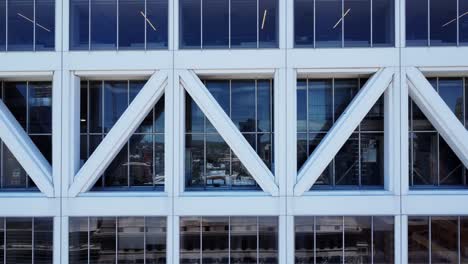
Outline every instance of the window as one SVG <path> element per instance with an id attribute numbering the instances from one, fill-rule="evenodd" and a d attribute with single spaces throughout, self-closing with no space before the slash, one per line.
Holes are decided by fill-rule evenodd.
<path id="1" fill-rule="evenodd" d="M 0 82 L 1 89 L 0 96 L 6 106 L 33 141 L 47 160 L 52 164 L 52 82 L 45 82 L 22 81 L 20 82 Z M 36 186 L 10 151 L 5 143 L 0 140 L 0 190 L 31 190 L 38 191 Z"/>
<path id="2" fill-rule="evenodd" d="M 0 0 L 0 51 L 50 51 L 54 50 L 55 44 L 55 0 L 26 0 L 22 1 L 6 0 Z"/>
<path id="3" fill-rule="evenodd" d="M 295 29 L 295 47 L 302 47 L 319 48 L 326 47 L 379 47 L 394 46 L 395 24 L 394 0 L 295 0 Z"/>
<path id="4" fill-rule="evenodd" d="M 409 113 L 409 124 L 410 158 L 409 162 L 410 188 L 464 188 L 468 187 L 467 179 L 468 175 L 467 171 L 463 164 L 458 158 L 441 136 L 430 123 L 415 103 L 410 98 Z M 468 89 L 465 78 L 430 78 L 429 80 L 432 85 L 449 107 L 459 119 L 461 123 L 468 127 L 466 116 L 466 93 Z"/>
<path id="5" fill-rule="evenodd" d="M 155 106 L 109 166 L 94 186 L 93 190 L 127 190 L 148 189 L 162 190 L 164 185 L 164 97 L 161 97 Z M 124 81 L 81 81 L 81 152 L 81 163 L 84 164 L 126 109 L 130 103 L 144 86 L 147 81 L 128 80 Z"/>
<path id="6" fill-rule="evenodd" d="M 245 189 L 260 189 L 255 181 L 214 127 L 204 115 L 201 110 L 186 92 L 186 147 L 185 155 L 186 189 L 193 190 Z M 250 144 L 269 168 L 273 171 L 273 80 L 205 80 L 205 85 Z"/>
<path id="7" fill-rule="evenodd" d="M 297 216 L 295 219 L 295 263 L 387 263 L 389 264 L 394 263 L 394 216 L 388 216 Z"/>
<path id="8" fill-rule="evenodd" d="M 408 219 L 408 263 L 465 263 L 468 258 L 466 253 L 468 249 L 468 244 L 465 236 L 468 225 L 468 217 L 446 216 L 410 216 Z"/>
<path id="9" fill-rule="evenodd" d="M 45 264 L 52 263 L 53 255 L 53 219 L 44 217 L 25 218 L 13 217 L 0 218 L 0 262 L 21 264 L 26 263 Z"/>
<path id="10" fill-rule="evenodd" d="M 142 1 L 120 0 L 70 0 L 70 50 L 139 50 L 166 49 L 168 44 L 168 0 L 148 0 Z"/>
<path id="11" fill-rule="evenodd" d="M 166 263 L 166 235 L 167 229 L 165 217 L 71 217 L 69 220 L 69 264 L 95 263 Z"/>
<path id="12" fill-rule="evenodd" d="M 368 114 L 315 183 L 312 189 L 375 188 L 380 189 L 384 188 L 384 118 L 383 95 Z M 368 79 L 300 79 L 297 83 L 297 164 L 298 170 L 302 166 L 344 111 L 354 97 Z"/>
<path id="13" fill-rule="evenodd" d="M 194 49 L 233 48 L 237 49 L 244 48 L 278 48 L 278 0 L 180 0 L 180 47 L 186 49 Z"/>
<path id="14" fill-rule="evenodd" d="M 245 264 L 266 263 L 278 263 L 278 219 L 277 217 L 231 216 L 233 217 L 181 217 L 180 222 L 180 263 L 241 263 Z"/>
<path id="15" fill-rule="evenodd" d="M 411 1 L 406 1 L 406 40 L 407 46 L 450 46 L 465 45 L 468 43 L 467 39 L 468 33 L 468 4 L 466 0 L 413 0 Z"/>

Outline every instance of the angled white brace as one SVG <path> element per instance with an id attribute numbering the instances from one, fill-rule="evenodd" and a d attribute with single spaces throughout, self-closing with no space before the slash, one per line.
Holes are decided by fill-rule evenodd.
<path id="1" fill-rule="evenodd" d="M 179 70 L 180 81 L 182 85 L 202 111 L 218 132 L 230 147 L 262 189 L 274 196 L 279 196 L 279 189 L 271 172 L 268 168 L 238 129 L 198 77 L 193 71 Z"/>
<path id="2" fill-rule="evenodd" d="M 147 115 L 162 96 L 167 85 L 168 73 L 166 70 L 160 70 L 151 77 L 115 124 L 83 166 L 75 176 L 74 180 L 69 189 L 69 197 L 74 197 L 83 192 L 90 190 L 94 184 L 103 173 Z"/>
<path id="3" fill-rule="evenodd" d="M 310 189 L 347 140 L 352 134 L 392 81 L 394 73 L 394 68 L 386 68 L 380 70 L 372 76 L 351 102 L 326 135 L 303 166 L 298 175 L 298 181 L 294 188 L 294 195 L 299 196 Z"/>
<path id="4" fill-rule="evenodd" d="M 468 169 L 468 132 L 459 120 L 433 88 L 422 73 L 414 67 L 410 67 L 406 70 L 409 83 L 409 95 L 444 139 L 457 156 L 462 162 Z"/>
<path id="5" fill-rule="evenodd" d="M 53 189 L 52 170 L 51 166 L 21 126 L 5 104 L 0 99 L 0 137 L 17 160 L 39 189 L 42 192 L 48 197 L 53 197 L 54 193 Z"/>

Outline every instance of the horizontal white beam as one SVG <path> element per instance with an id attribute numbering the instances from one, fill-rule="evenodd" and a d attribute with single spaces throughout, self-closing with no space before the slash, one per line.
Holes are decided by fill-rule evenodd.
<path id="1" fill-rule="evenodd" d="M 386 68 L 379 71 L 375 74 L 371 78 L 358 93 L 333 126 L 316 149 L 303 166 L 298 175 L 298 181 L 294 189 L 294 195 L 299 196 L 309 190 L 351 135 L 392 81 L 394 70 L 393 68 Z"/>
<path id="2" fill-rule="evenodd" d="M 165 69 L 154 74 L 148 81 L 119 119 L 96 149 L 83 166 L 75 176 L 74 181 L 69 190 L 69 197 L 75 197 L 80 193 L 90 190 L 99 177 L 109 165 L 144 119 L 164 93 L 165 86 L 167 85 L 168 73 Z"/>
<path id="3" fill-rule="evenodd" d="M 436 129 L 441 135 L 457 156 L 468 169 L 468 132 L 448 106 L 432 87 L 432 86 L 422 73 L 417 69 L 413 67 L 409 67 L 407 70 L 407 77 L 409 81 L 409 95 Z"/>
<path id="4" fill-rule="evenodd" d="M 240 132 L 229 117 L 193 71 L 179 70 L 180 81 L 185 89 L 200 108 L 222 137 L 223 138 L 263 190 L 274 196 L 279 195 L 279 189 L 276 183 L 273 175 L 270 170 L 261 159 L 245 138 Z"/>
<path id="5" fill-rule="evenodd" d="M 53 189 L 52 170 L 51 166 L 33 142 L 2 100 L 0 100 L 0 137 L 3 142 L 18 161 L 19 163 L 41 191 L 48 197 L 53 197 L 54 193 Z"/>

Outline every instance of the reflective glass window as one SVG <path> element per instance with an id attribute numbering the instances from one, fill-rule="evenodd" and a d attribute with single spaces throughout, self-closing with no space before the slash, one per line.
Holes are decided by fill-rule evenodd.
<path id="1" fill-rule="evenodd" d="M 32 262 L 33 225 L 33 219 L 29 218 L 6 218 L 6 260 L 7 263 L 28 264 Z"/>
<path id="2" fill-rule="evenodd" d="M 181 48 L 201 48 L 201 30 L 202 26 L 201 13 L 201 0 L 181 0 L 179 4 L 180 6 L 180 27 L 179 31 L 180 39 L 180 44 Z"/>
<path id="3" fill-rule="evenodd" d="M 259 48 L 278 48 L 278 0 L 258 0 L 258 8 L 259 12 L 258 16 L 259 26 L 258 24 L 259 38 Z"/>
<path id="4" fill-rule="evenodd" d="M 314 9 L 314 0 L 296 0 L 294 3 L 294 29 L 295 47 L 314 47 L 314 18 L 315 14 Z"/>
<path id="5" fill-rule="evenodd" d="M 457 0 L 430 0 L 430 46 L 438 46 L 457 45 Z"/>
<path id="6" fill-rule="evenodd" d="M 344 14 L 342 10 L 342 0 L 316 0 L 315 3 L 316 12 L 315 10 L 316 18 L 315 32 L 316 36 L 316 47 L 342 47 L 342 18 Z"/>
<path id="7" fill-rule="evenodd" d="M 202 5 L 202 12 L 203 16 L 202 23 L 202 47 L 206 49 L 213 48 L 225 48 L 229 47 L 229 0 L 203 0 Z"/>
<path id="8" fill-rule="evenodd" d="M 428 44 L 428 7 L 428 0 L 413 0 L 409 1 L 406 1 L 406 46 L 427 46 Z"/>
<path id="9" fill-rule="evenodd" d="M 8 1 L 8 50 L 13 51 L 22 51 L 33 50 L 34 42 L 34 4 L 33 0 L 26 0 L 22 1 Z"/>
<path id="10" fill-rule="evenodd" d="M 372 0 L 372 45 L 375 47 L 385 47 L 394 45 L 395 28 L 395 15 L 394 0 Z"/>
<path id="11" fill-rule="evenodd" d="M 316 246 L 315 253 L 316 261 L 319 263 L 332 263 L 336 264 L 343 263 L 343 217 L 327 216 L 322 216 L 318 217 L 315 217 L 315 248 Z"/>
<path id="12" fill-rule="evenodd" d="M 429 240 L 429 217 L 409 217 L 408 220 L 408 263 L 429 263 L 429 247 L 430 243 Z"/>
<path id="13" fill-rule="evenodd" d="M 168 48 L 168 0 L 146 0 L 146 17 L 145 21 L 146 35 L 146 49 L 157 49 Z"/>
<path id="14" fill-rule="evenodd" d="M 394 251 L 395 247 L 394 242 L 394 217 L 386 216 L 374 216 L 373 219 L 373 264 L 389 264 L 394 263 Z"/>
<path id="15" fill-rule="evenodd" d="M 5 51 L 6 47 L 6 0 L 0 0 L 0 51 Z"/>
<path id="16" fill-rule="evenodd" d="M 468 45 L 468 0 L 459 0 L 459 13 L 458 11 L 459 17 L 459 41 L 461 45 Z"/>
<path id="17" fill-rule="evenodd" d="M 460 258 L 461 256 L 460 262 L 463 263 L 468 262 L 468 217 L 464 216 L 465 217 L 460 217 Z"/>
<path id="18" fill-rule="evenodd" d="M 257 229 L 258 229 L 256 217 L 230 217 L 230 262 L 234 263 L 257 264 Z"/>
<path id="19" fill-rule="evenodd" d="M 231 16 L 231 48 L 257 48 L 257 1 L 253 0 L 231 0 L 230 14 Z"/>
<path id="20" fill-rule="evenodd" d="M 145 5 L 145 1 L 123 0 L 119 0 L 118 16 L 119 30 L 118 34 L 119 48 L 123 50 L 128 49 L 132 50 L 145 49 L 145 28 L 144 24 L 147 23 L 144 16 Z"/>
<path id="21" fill-rule="evenodd" d="M 55 0 L 35 0 L 36 7 L 35 8 L 35 18 L 36 22 L 35 29 L 35 51 L 46 50 L 54 50 L 55 44 Z"/>
<path id="22" fill-rule="evenodd" d="M 92 0 L 91 3 L 91 49 L 96 50 L 115 49 L 117 46 L 117 0 Z"/>
<path id="23" fill-rule="evenodd" d="M 344 26 L 344 47 L 369 47 L 371 44 L 371 0 L 344 0 L 344 11 L 346 15 L 343 20 Z"/>
<path id="24" fill-rule="evenodd" d="M 450 217 L 441 216 L 437 217 L 431 217 L 431 263 L 454 263 L 458 262 L 458 217 Z"/>
<path id="25" fill-rule="evenodd" d="M 344 216 L 344 255 L 345 263 L 372 263 L 372 258 L 371 254 L 372 250 L 372 218 L 369 216 Z"/>
<path id="26" fill-rule="evenodd" d="M 70 0 L 70 26 L 69 30 L 70 42 L 70 50 L 88 50 L 90 46 L 90 34 L 89 30 L 90 24 L 90 4 L 89 0 Z"/>

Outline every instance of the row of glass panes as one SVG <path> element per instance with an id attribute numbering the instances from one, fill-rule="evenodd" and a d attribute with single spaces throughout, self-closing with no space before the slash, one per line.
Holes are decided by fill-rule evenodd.
<path id="1" fill-rule="evenodd" d="M 9 218 L 0 217 L 0 264 L 8 264 L 12 263 L 23 264 L 29 263 L 40 264 L 48 264 L 52 263 L 53 253 L 53 219 L 44 217 L 24 218 L 13 217 Z"/>
<path id="2" fill-rule="evenodd" d="M 295 264 L 332 263 L 369 263 L 389 264 L 394 263 L 394 216 L 389 216 L 296 216 L 295 221 Z"/>
<path id="3" fill-rule="evenodd" d="M 409 157 L 409 164 L 410 186 L 414 188 L 424 188 L 436 186 L 446 188 L 464 186 L 468 186 L 468 172 L 463 164 L 436 130 L 411 98 L 409 101 L 409 138 L 410 142 Z M 428 78 L 429 81 L 447 105 L 462 123 L 468 128 L 468 118 L 467 114 L 468 106 L 468 83 L 465 78 Z"/>
<path id="4" fill-rule="evenodd" d="M 316 182 L 313 187 L 319 189 L 328 188 L 383 188 L 384 182 L 384 175 L 383 171 L 384 165 L 384 110 L 383 95 L 372 108 L 356 130 L 351 136 Z M 322 140 L 331 127 L 341 115 L 362 86 L 367 82 L 366 77 L 356 79 L 304 79 L 298 80 L 297 91 L 297 139 L 298 171 Z"/>
<path id="5" fill-rule="evenodd" d="M 295 47 L 312 47 L 316 48 L 333 47 L 389 47 L 394 46 L 395 26 L 395 17 L 394 0 L 294 0 L 294 35 Z"/>
<path id="6" fill-rule="evenodd" d="M 406 46 L 445 46 L 468 45 L 468 0 L 412 0 L 406 2 Z"/>
<path id="7" fill-rule="evenodd" d="M 232 217 L 181 217 L 180 222 L 180 263 L 240 263 L 244 264 L 271 263 L 278 263 L 278 217 L 266 217 L 244 216 Z"/>
<path id="8" fill-rule="evenodd" d="M 55 44 L 55 0 L 0 0 L 0 51 L 37 51 L 54 50 Z"/>
<path id="9" fill-rule="evenodd" d="M 168 0 L 142 0 L 138 1 L 130 0 L 70 0 L 70 50 L 116 50 L 166 49 L 168 45 Z"/>
<path id="10" fill-rule="evenodd" d="M 149 264 L 166 263 L 166 238 L 167 226 L 165 217 L 70 217 L 69 222 L 69 264 L 104 263 L 144 263 Z"/>
<path id="11" fill-rule="evenodd" d="M 127 143 L 118 154 L 95 185 L 95 190 L 115 188 L 154 187 L 160 189 L 164 184 L 164 96 L 162 96 Z M 87 160 L 142 88 L 146 82 L 142 80 L 124 80 L 122 81 L 82 81 L 81 86 L 81 108 L 80 112 L 81 136 L 81 165 Z"/>
<path id="12" fill-rule="evenodd" d="M 186 187 L 193 190 L 210 188 L 245 189 L 260 189 L 254 179 L 242 164 L 190 96 L 186 92 Z M 273 80 L 205 80 L 204 82 L 207 88 L 233 122 L 269 168 L 273 169 Z"/>
<path id="13" fill-rule="evenodd" d="M 278 0 L 182 0 L 179 2 L 180 18 L 179 40 L 180 39 L 180 48 L 192 49 L 228 48 L 278 48 L 278 26 L 279 22 L 278 11 Z"/>
<path id="14" fill-rule="evenodd" d="M 448 263 L 457 264 L 468 263 L 468 217 L 446 216 L 408 216 L 408 264 L 427 263 Z"/>
<path id="15" fill-rule="evenodd" d="M 47 160 L 52 163 L 52 82 L 28 82 L 0 82 L 0 98 L 18 122 L 24 129 Z M 35 184 L 28 176 L 25 171 L 10 151 L 5 143 L 0 140 L 0 189 L 32 189 L 37 190 Z"/>

